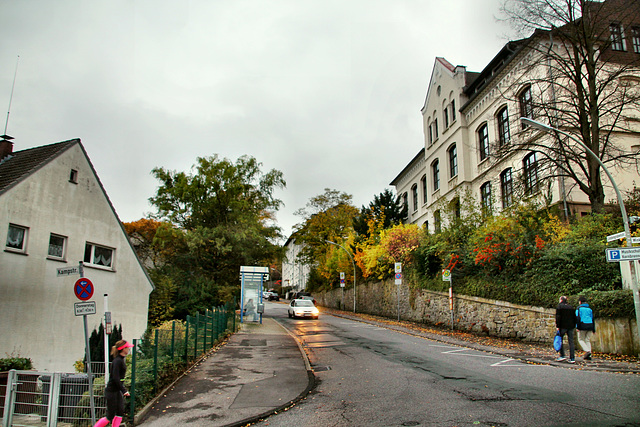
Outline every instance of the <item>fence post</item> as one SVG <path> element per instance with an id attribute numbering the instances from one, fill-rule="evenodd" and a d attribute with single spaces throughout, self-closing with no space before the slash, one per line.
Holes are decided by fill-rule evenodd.
<path id="1" fill-rule="evenodd" d="M 155 331 L 155 335 L 154 356 L 154 363 L 153 367 L 154 383 L 154 391 L 157 391 L 158 368 L 158 358 L 159 336 L 159 331 L 156 327 Z"/>
<path id="2" fill-rule="evenodd" d="M 194 350 L 194 359 L 197 359 L 198 340 L 199 328 L 200 319 L 200 315 L 199 311 L 196 315 L 195 333 Z"/>
<path id="3" fill-rule="evenodd" d="M 184 362 L 188 364 L 188 351 L 189 331 L 189 326 L 191 322 L 191 316 L 187 315 L 186 318 L 185 338 L 184 351 Z"/>
<path id="4" fill-rule="evenodd" d="M 204 335 L 203 352 L 207 352 L 208 333 L 208 329 L 209 311 L 207 308 L 204 315 L 205 319 L 204 324 Z"/>
<path id="5" fill-rule="evenodd" d="M 234 296 L 233 302 L 233 306 L 231 311 L 233 314 L 233 331 L 235 334 L 236 330 L 236 315 L 235 311 L 236 303 L 236 297 Z"/>
<path id="6" fill-rule="evenodd" d="M 172 329 L 171 348 L 171 360 L 174 361 L 174 357 L 175 339 L 175 319 L 172 323 Z"/>
<path id="7" fill-rule="evenodd" d="M 135 386 L 136 382 L 136 359 L 137 351 L 138 339 L 133 339 L 132 357 L 131 364 L 131 374 L 130 397 L 130 420 L 132 424 L 134 420 L 135 410 L 135 404 L 136 390 Z"/>

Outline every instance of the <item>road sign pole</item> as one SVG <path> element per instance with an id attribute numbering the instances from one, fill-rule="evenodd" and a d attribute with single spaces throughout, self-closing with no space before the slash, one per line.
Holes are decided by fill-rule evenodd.
<path id="1" fill-rule="evenodd" d="M 95 413 L 95 406 L 93 388 L 93 380 L 90 351 L 89 340 L 88 324 L 87 319 L 87 315 L 84 313 L 83 318 L 85 341 L 85 349 L 87 364 L 87 372 L 89 384 L 89 389 L 90 407 L 92 424 L 96 424 Z M 79 263 L 79 271 L 81 279 L 84 278 L 83 262 L 81 260 Z"/>
<path id="2" fill-rule="evenodd" d="M 105 380 L 105 387 L 109 380 L 109 374 L 110 376 L 109 367 L 109 336 L 107 331 L 109 326 L 110 320 L 110 315 L 108 316 L 109 311 L 108 306 L 108 294 L 104 294 L 104 358 Z"/>
<path id="3" fill-rule="evenodd" d="M 449 283 L 450 281 L 449 296 L 450 313 L 451 321 L 451 330 L 455 329 L 454 328 L 454 321 L 453 302 L 453 296 L 452 281 L 450 277 Z"/>

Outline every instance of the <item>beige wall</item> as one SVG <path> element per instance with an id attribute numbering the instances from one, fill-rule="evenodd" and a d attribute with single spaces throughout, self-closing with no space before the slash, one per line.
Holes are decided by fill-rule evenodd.
<path id="1" fill-rule="evenodd" d="M 114 324 L 122 324 L 125 339 L 139 338 L 146 329 L 148 301 L 152 286 L 137 260 L 80 146 L 76 144 L 33 175 L 0 197 L 0 243 L 3 250 L 0 255 L 0 356 L 13 355 L 31 358 L 38 370 L 73 371 L 73 362 L 84 357 L 84 334 L 82 316 L 74 316 L 74 303 L 79 301 L 73 293 L 73 286 L 79 275 L 57 277 L 57 268 L 75 266 L 83 259 L 86 241 L 116 249 L 113 269 L 85 268 L 85 274 L 96 286 L 92 300 L 96 302 L 98 314 L 88 316 L 89 333 L 99 325 L 103 308 L 103 294 L 109 294 L 109 306 Z M 4 250 L 9 223 L 29 227 L 26 254 L 18 254 Z M 66 262 L 46 258 L 50 232 L 67 237 Z M 78 184 L 69 183 L 70 169 L 78 169 Z"/>

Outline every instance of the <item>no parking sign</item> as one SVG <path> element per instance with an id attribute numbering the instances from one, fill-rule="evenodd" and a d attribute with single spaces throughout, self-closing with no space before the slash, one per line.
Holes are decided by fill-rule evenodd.
<path id="1" fill-rule="evenodd" d="M 93 295 L 94 291 L 94 287 L 92 283 L 89 279 L 85 278 L 80 278 L 75 282 L 74 287 L 74 293 L 76 297 L 82 301 L 86 301 L 90 299 Z"/>

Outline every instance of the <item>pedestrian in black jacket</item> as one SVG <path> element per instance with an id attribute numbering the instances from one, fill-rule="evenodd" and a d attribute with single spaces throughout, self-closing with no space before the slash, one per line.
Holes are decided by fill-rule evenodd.
<path id="1" fill-rule="evenodd" d="M 105 396 L 107 409 L 106 416 L 102 418 L 96 423 L 94 427 L 103 427 L 111 422 L 113 427 L 119 427 L 122 421 L 124 414 L 124 397 L 129 396 L 129 393 L 124 386 L 124 382 L 126 371 L 126 366 L 125 359 L 133 345 L 123 340 L 118 340 L 111 350 L 111 356 L 114 357 L 111 366 L 109 381 L 105 390 Z"/>
<path id="2" fill-rule="evenodd" d="M 559 304 L 556 309 L 556 326 L 560 335 L 564 340 L 564 335 L 567 335 L 569 346 L 570 358 L 569 363 L 575 363 L 574 331 L 576 326 L 576 317 L 575 310 L 568 302 L 566 296 L 561 296 L 559 302 Z M 560 357 L 555 360 L 557 361 L 562 361 L 566 360 L 564 349 L 564 344 L 559 351 Z"/>

